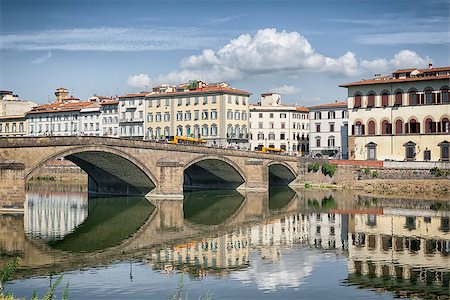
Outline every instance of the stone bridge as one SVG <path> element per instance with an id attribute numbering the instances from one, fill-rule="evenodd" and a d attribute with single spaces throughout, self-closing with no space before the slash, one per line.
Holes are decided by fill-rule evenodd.
<path id="1" fill-rule="evenodd" d="M 103 194 L 130 194 L 145 195 L 154 199 L 183 199 L 183 189 L 232 189 L 263 192 L 268 190 L 269 185 L 289 185 L 298 175 L 297 158 L 283 155 L 267 154 L 246 151 L 212 148 L 204 146 L 179 145 L 157 142 L 101 137 L 84 137 L 17 137 L 0 139 L 0 163 L 6 167 L 0 167 L 0 208 L 23 208 L 25 184 L 43 165 L 52 160 L 64 158 L 75 163 L 89 175 L 89 192 Z"/>

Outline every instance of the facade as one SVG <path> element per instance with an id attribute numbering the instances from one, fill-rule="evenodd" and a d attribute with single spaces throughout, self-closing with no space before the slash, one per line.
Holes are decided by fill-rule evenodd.
<path id="1" fill-rule="evenodd" d="M 112 136 L 118 136 L 118 122 L 117 101 L 107 97 L 95 96 L 89 98 L 89 101 L 81 101 L 77 98 L 69 97 L 66 89 L 62 88 L 58 88 L 55 93 L 56 98 L 54 103 L 36 106 L 26 114 L 27 127 L 28 129 L 26 134 L 32 136 L 54 136 L 92 135 L 97 136 L 105 135 Z"/>
<path id="2" fill-rule="evenodd" d="M 130 138 L 137 139 L 144 139 L 144 133 L 145 97 L 149 92 L 142 92 L 137 94 L 128 94 L 119 96 L 118 112 L 119 116 L 119 133 L 120 137 Z"/>
<path id="3" fill-rule="evenodd" d="M 379 76 L 372 79 L 340 85 L 348 89 L 349 127 L 351 124 L 351 131 L 349 131 L 349 159 L 364 160 L 431 161 L 449 161 L 450 137 L 450 110 L 449 91 L 450 67 L 434 68 L 430 65 L 428 69 L 408 69 L 395 71 L 391 76 Z"/>
<path id="4" fill-rule="evenodd" d="M 0 91 L 0 116 L 22 116 L 33 107 L 39 105 L 31 101 L 20 100 L 18 96 L 14 95 L 12 91 Z"/>
<path id="5" fill-rule="evenodd" d="M 27 120 L 25 116 L 26 115 L 21 115 L 17 116 L 0 116 L 0 137 L 13 137 L 26 136 L 28 133 L 28 127 Z"/>
<path id="6" fill-rule="evenodd" d="M 100 102 L 100 111 L 102 118 L 103 136 L 115 137 L 119 137 L 119 100 L 105 99 Z"/>
<path id="7" fill-rule="evenodd" d="M 308 112 L 308 108 L 304 107 L 300 107 L 293 105 L 281 105 L 281 95 L 273 93 L 261 94 L 261 100 L 255 105 L 250 105 L 250 146 L 251 150 L 260 150 L 264 147 L 276 148 L 284 150 L 290 154 L 295 154 L 304 155 L 308 153 L 309 129 Z"/>
<path id="8" fill-rule="evenodd" d="M 337 102 L 333 103 L 317 105 L 309 108 L 309 120 L 310 124 L 309 128 L 310 144 L 310 154 L 314 157 L 330 157 L 348 159 L 348 147 L 347 143 L 348 135 L 348 111 L 346 102 Z"/>
<path id="9" fill-rule="evenodd" d="M 145 135 L 147 139 L 166 139 L 175 135 L 188 137 L 203 138 L 208 144 L 218 146 L 229 146 L 246 147 L 248 142 L 248 121 L 249 99 L 250 93 L 232 88 L 225 83 L 209 84 L 199 81 L 193 81 L 188 84 L 183 84 L 176 87 L 172 86 L 157 87 L 145 97 L 146 101 Z"/>

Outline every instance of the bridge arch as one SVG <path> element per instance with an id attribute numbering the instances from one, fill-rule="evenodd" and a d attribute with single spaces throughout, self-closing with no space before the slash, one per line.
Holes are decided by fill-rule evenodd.
<path id="1" fill-rule="evenodd" d="M 244 172 L 236 163 L 226 157 L 206 155 L 197 158 L 187 163 L 184 168 L 184 183 L 183 185 L 184 189 L 207 189 L 211 188 L 218 189 L 237 189 L 238 187 L 246 182 L 246 177 Z"/>
<path id="2" fill-rule="evenodd" d="M 29 179 L 43 166 L 48 162 L 62 157 L 74 163 L 89 175 L 89 191 L 102 194 L 134 194 L 145 195 L 156 186 L 157 182 L 154 176 L 141 161 L 130 155 L 120 150 L 106 146 L 81 146 L 57 152 L 44 158 L 26 174 L 25 180 Z"/>
<path id="3" fill-rule="evenodd" d="M 284 162 L 278 161 L 273 161 L 268 164 L 269 174 L 269 186 L 283 186 L 287 185 L 297 178 L 297 174 L 293 167 L 291 165 Z"/>

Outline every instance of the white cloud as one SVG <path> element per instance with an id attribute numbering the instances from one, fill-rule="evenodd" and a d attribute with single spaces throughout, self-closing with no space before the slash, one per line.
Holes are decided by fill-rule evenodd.
<path id="1" fill-rule="evenodd" d="M 427 55 L 425 58 L 420 57 L 416 52 L 409 50 L 402 50 L 396 54 L 395 54 L 393 58 L 389 60 L 380 58 L 373 60 L 361 60 L 361 66 L 365 69 L 373 73 L 384 73 L 389 72 L 395 69 L 412 68 L 425 68 L 431 60 Z"/>
<path id="2" fill-rule="evenodd" d="M 287 95 L 297 94 L 301 92 L 301 89 L 294 86 L 286 85 L 282 85 L 282 86 L 271 88 L 273 89 L 270 89 L 271 92 Z"/>
<path id="3" fill-rule="evenodd" d="M 316 52 L 306 38 L 297 32 L 278 31 L 270 28 L 258 30 L 254 36 L 243 34 L 234 39 L 218 50 L 204 49 L 201 54 L 190 56 L 182 60 L 181 65 L 182 69 L 159 77 L 158 81 L 170 83 L 182 82 L 192 78 L 196 75 L 201 75 L 204 80 L 211 81 L 218 81 L 237 80 L 256 75 L 267 75 L 280 72 L 299 73 L 303 71 L 321 72 L 333 75 L 351 76 L 359 73 L 358 63 L 354 54 L 349 52 L 340 57 L 332 58 Z"/>
<path id="4" fill-rule="evenodd" d="M 48 53 L 35 59 L 32 61 L 30 62 L 33 64 L 40 64 L 46 61 L 52 57 L 52 53 L 49 51 Z"/>
<path id="5" fill-rule="evenodd" d="M 140 51 L 163 50 L 196 49 L 201 49 L 216 43 L 221 39 L 217 35 L 202 29 L 196 28 L 164 27 L 146 27 L 138 28 L 128 27 L 124 28 L 112 27 L 100 27 L 96 28 L 84 28 L 49 30 L 38 31 L 21 34 L 11 34 L 1 35 L 0 49 L 27 50 L 54 50 L 77 51 Z"/>
<path id="6" fill-rule="evenodd" d="M 149 86 L 151 81 L 148 75 L 146 74 L 139 74 L 137 75 L 130 75 L 127 80 L 127 85 L 133 87 L 138 88 L 147 87 Z"/>

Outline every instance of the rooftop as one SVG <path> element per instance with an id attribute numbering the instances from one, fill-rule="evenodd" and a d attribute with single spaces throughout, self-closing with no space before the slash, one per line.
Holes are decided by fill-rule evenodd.
<path id="1" fill-rule="evenodd" d="M 310 107 L 310 109 L 330 108 L 334 108 L 338 107 L 347 108 L 347 102 L 341 102 L 335 101 L 337 102 L 330 103 L 320 104 L 313 106 Z"/>
<path id="2" fill-rule="evenodd" d="M 359 81 L 343 84 L 339 87 L 344 87 L 357 86 L 378 84 L 393 83 L 405 82 L 424 81 L 429 80 L 450 79 L 450 66 L 447 67 L 441 67 L 435 68 L 431 67 L 426 69 L 416 69 L 412 68 L 408 69 L 401 69 L 393 72 L 391 76 L 380 76 L 370 79 L 363 79 Z"/>

